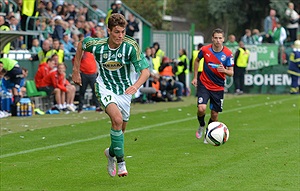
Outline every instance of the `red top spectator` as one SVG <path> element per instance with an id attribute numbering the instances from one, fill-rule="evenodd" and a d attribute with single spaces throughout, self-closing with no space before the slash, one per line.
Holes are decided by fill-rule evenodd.
<path id="1" fill-rule="evenodd" d="M 66 86 L 69 85 L 70 85 L 70 83 L 69 81 L 65 79 L 65 73 L 59 73 L 58 70 L 57 70 L 50 72 L 48 75 L 43 78 L 41 86 L 44 87 L 51 86 L 55 88 L 59 88 L 61 91 L 66 92 L 67 92 L 67 90 Z"/>
<path id="2" fill-rule="evenodd" d="M 43 78 L 49 74 L 52 69 L 53 71 L 54 65 L 55 67 L 55 62 L 52 58 L 48 59 L 46 63 L 44 63 L 40 64 L 34 78 L 36 85 L 37 88 L 43 87 L 42 84 L 42 82 Z"/>

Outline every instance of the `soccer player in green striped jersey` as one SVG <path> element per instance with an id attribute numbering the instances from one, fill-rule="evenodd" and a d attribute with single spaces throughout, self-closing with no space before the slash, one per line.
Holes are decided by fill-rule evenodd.
<path id="1" fill-rule="evenodd" d="M 116 13 L 111 15 L 108 21 L 108 38 L 86 38 L 78 44 L 78 46 L 74 61 L 72 80 L 81 86 L 81 80 L 79 71 L 83 51 L 87 51 L 93 53 L 98 66 L 98 76 L 95 85 L 95 91 L 101 104 L 105 107 L 105 111 L 109 116 L 111 120 L 111 129 L 110 134 L 111 140 L 111 144 L 109 148 L 105 149 L 105 154 L 108 160 L 108 164 L 107 169 L 110 176 L 116 176 L 116 162 L 118 165 L 118 176 L 127 176 L 128 173 L 126 167 L 124 159 L 124 134 L 130 115 L 130 107 L 132 95 L 136 93 L 141 85 L 149 78 L 150 73 L 148 69 L 149 66 L 136 41 L 132 38 L 125 35 L 127 22 L 123 15 Z M 133 69 L 140 74 L 138 80 L 132 80 Z"/>

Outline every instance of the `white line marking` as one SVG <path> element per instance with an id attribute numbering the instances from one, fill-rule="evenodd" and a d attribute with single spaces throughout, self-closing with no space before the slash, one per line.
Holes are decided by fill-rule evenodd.
<path id="1" fill-rule="evenodd" d="M 10 157 L 19 155 L 24 154 L 26 154 L 38 151 L 51 149 L 61 147 L 84 142 L 100 139 L 105 138 L 110 136 L 110 134 L 105 134 L 107 135 L 103 135 L 91 138 L 78 140 L 69 142 L 52 145 L 38 148 L 12 153 L 5 154 L 0 156 L 0 159 Z M 155 127 L 183 122 L 191 120 L 195 120 L 196 117 L 188 117 L 190 118 L 181 119 L 179 120 L 166 122 L 152 125 L 147 126 L 140 128 L 133 129 L 129 130 L 126 130 L 126 133 L 134 132 L 149 129 Z M 265 103 L 261 103 L 259 104 L 251 105 L 243 107 L 240 107 L 229 110 L 224 111 L 221 113 L 228 113 L 238 111 L 242 109 L 247 109 L 256 107 L 260 106 L 264 106 L 267 104 Z M 285 99 L 273 101 L 266 102 L 269 104 L 276 102 L 280 102 L 294 99 L 297 97 L 290 97 Z M 206 115 L 209 116 L 209 115 L 210 114 Z"/>

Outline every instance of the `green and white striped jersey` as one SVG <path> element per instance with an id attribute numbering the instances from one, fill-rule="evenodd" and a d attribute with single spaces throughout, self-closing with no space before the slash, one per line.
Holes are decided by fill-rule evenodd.
<path id="1" fill-rule="evenodd" d="M 132 85 L 131 75 L 134 71 L 131 69 L 133 65 L 137 74 L 142 70 L 149 67 L 149 65 L 141 51 L 136 41 L 132 37 L 125 36 L 123 43 L 116 49 L 111 49 L 108 45 L 108 38 L 85 38 L 82 43 L 82 50 L 93 53 L 96 61 L 98 65 L 99 74 L 97 80 L 102 81 L 107 89 L 112 91 L 118 95 L 122 95 L 128 87 Z"/>

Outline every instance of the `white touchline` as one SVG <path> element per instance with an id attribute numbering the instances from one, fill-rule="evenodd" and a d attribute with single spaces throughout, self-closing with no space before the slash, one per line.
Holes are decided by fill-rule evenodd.
<path id="1" fill-rule="evenodd" d="M 57 144 L 38 148 L 21 151 L 13 153 L 3 154 L 5 155 L 0 155 L 0 158 L 5 158 L 34 152 L 44 150 L 66 146 L 78 143 L 80 143 L 95 140 L 105 138 L 111 136 L 108 134 L 104 135 L 103 135 L 91 138 L 78 140 L 74 141 Z M 166 122 L 158 124 L 151 125 L 139 128 L 128 130 L 126 130 L 126 133 L 134 132 L 152 128 L 155 127 L 177 123 L 178 123 L 191 120 L 195 120 L 195 117 L 188 117 L 190 118 L 181 119 L 179 120 Z M 259 104 L 251 105 L 243 107 L 240 107 L 229 110 L 224 111 L 221 113 L 226 113 L 238 111 L 242 109 L 246 109 L 261 106 L 266 105 L 266 103 L 261 103 Z M 267 104 L 271 104 L 275 102 L 279 102 L 289 100 L 297 98 L 295 97 L 288 97 L 290 98 L 280 100 L 276 100 L 267 102 Z M 210 114 L 206 115 L 209 116 L 209 115 Z"/>

